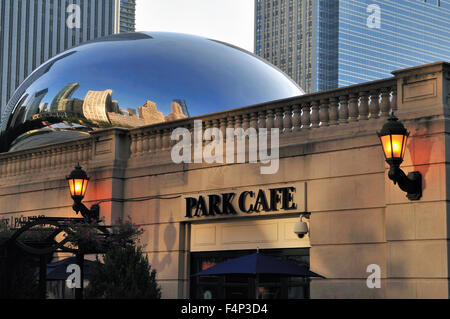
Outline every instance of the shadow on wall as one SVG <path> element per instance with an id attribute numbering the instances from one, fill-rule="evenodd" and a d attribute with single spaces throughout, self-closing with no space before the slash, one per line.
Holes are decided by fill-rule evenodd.
<path id="1" fill-rule="evenodd" d="M 429 165 L 430 161 L 431 151 L 433 147 L 432 139 L 430 139 L 428 135 L 424 135 L 429 132 L 430 126 L 430 121 L 426 121 L 416 129 L 416 133 L 420 132 L 421 136 L 415 137 L 411 139 L 407 146 L 414 169 L 414 171 L 419 171 L 422 175 L 422 190 L 424 191 L 427 185 L 426 180 L 426 176 L 428 172 L 430 166 Z M 442 146 L 445 147 L 445 145 Z"/>
<path id="2" fill-rule="evenodd" d="M 151 263 L 152 267 L 160 273 L 164 271 L 166 267 L 170 266 L 172 262 L 171 252 L 174 249 L 177 236 L 176 228 L 173 223 L 173 216 L 172 212 L 168 223 L 158 224 L 160 219 L 161 209 L 160 201 L 159 200 L 155 207 L 155 211 L 151 213 L 155 214 L 155 221 L 153 235 L 153 243 L 152 243 L 154 254 Z M 164 229 L 164 236 L 163 234 L 165 249 L 166 253 L 162 254 L 159 253 L 159 234 L 162 229 Z M 162 259 L 159 258 L 163 255 Z"/>

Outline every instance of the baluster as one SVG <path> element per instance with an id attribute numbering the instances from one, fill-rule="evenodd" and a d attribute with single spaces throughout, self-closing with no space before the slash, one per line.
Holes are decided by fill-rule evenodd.
<path id="1" fill-rule="evenodd" d="M 280 131 L 281 133 L 283 130 L 283 109 L 279 108 L 278 107 L 275 111 L 276 116 L 275 123 L 275 128 L 278 128 Z"/>
<path id="2" fill-rule="evenodd" d="M 235 125 L 234 127 L 237 131 L 237 129 L 242 128 L 242 115 L 236 115 L 235 118 Z"/>
<path id="3" fill-rule="evenodd" d="M 68 167 L 71 162 L 71 156 L 72 158 L 71 150 L 71 146 L 69 145 L 67 146 L 65 146 L 64 150 L 63 163 L 63 167 Z"/>
<path id="4" fill-rule="evenodd" d="M 349 118 L 351 122 L 358 121 L 359 114 L 358 103 L 358 95 L 354 94 L 350 94 L 349 97 Z"/>
<path id="5" fill-rule="evenodd" d="M 31 168 L 31 154 L 25 154 L 24 158 L 25 160 L 25 168 L 24 173 L 27 174 L 30 172 Z"/>
<path id="6" fill-rule="evenodd" d="M 10 163 L 11 168 L 9 173 L 12 177 L 13 176 L 17 175 L 17 172 L 21 171 L 20 170 L 18 166 L 19 164 L 18 157 L 15 156 L 11 158 L 11 165 Z"/>
<path id="7" fill-rule="evenodd" d="M 5 176 L 9 176 L 10 174 L 10 164 L 11 158 L 7 158 L 5 161 L 6 170 L 5 171 Z"/>
<path id="8" fill-rule="evenodd" d="M 301 119 L 302 129 L 309 129 L 311 125 L 311 108 L 309 103 L 305 103 L 303 104 L 302 105 L 302 110 Z"/>
<path id="9" fill-rule="evenodd" d="M 84 153 L 85 155 L 84 159 L 85 157 L 85 162 L 87 163 L 91 159 L 92 151 L 92 146 L 91 144 L 87 144 L 85 145 L 85 149 Z"/>
<path id="10" fill-rule="evenodd" d="M 52 168 L 57 168 L 57 167 L 59 163 L 59 154 L 58 149 L 54 149 L 53 152 L 53 159 Z"/>
<path id="11" fill-rule="evenodd" d="M 9 171 L 9 175 L 12 176 L 19 175 L 21 171 L 22 173 L 24 169 L 24 162 L 21 157 L 22 156 L 18 156 L 16 157 L 12 157 L 10 162 L 9 165 L 10 166 Z M 16 163 L 19 163 L 19 169 L 17 169 Z"/>
<path id="12" fill-rule="evenodd" d="M 295 132 L 297 132 L 301 130 L 301 109 L 300 105 L 297 104 L 293 106 L 293 115 L 292 119 L 293 129 L 291 129 Z"/>
<path id="13" fill-rule="evenodd" d="M 258 119 L 259 117 L 258 123 L 258 127 L 259 129 L 268 127 L 267 126 L 266 115 L 266 111 L 264 110 L 258 112 Z"/>
<path id="14" fill-rule="evenodd" d="M 21 156 L 16 156 L 11 158 L 10 165 L 10 170 L 9 174 L 10 176 L 14 176 L 19 175 L 24 172 L 25 168 L 25 162 L 23 159 L 23 155 Z M 17 169 L 16 163 L 19 163 L 19 169 Z"/>
<path id="15" fill-rule="evenodd" d="M 149 150 L 147 150 L 151 153 L 155 152 L 156 144 L 155 136 L 155 132 L 152 130 L 150 131 L 149 132 L 149 138 L 148 136 L 149 142 Z"/>
<path id="16" fill-rule="evenodd" d="M 10 157 L 6 159 L 6 176 L 12 176 L 14 171 L 15 171 L 14 164 L 15 166 L 15 157 Z"/>
<path id="17" fill-rule="evenodd" d="M 222 136 L 225 136 L 226 132 L 227 120 L 226 118 L 220 118 L 219 121 L 219 129 L 222 134 Z"/>
<path id="18" fill-rule="evenodd" d="M 329 101 L 328 99 L 324 99 L 320 101 L 320 117 L 321 125 L 324 126 L 328 126 L 329 124 Z"/>
<path id="19" fill-rule="evenodd" d="M 380 109 L 379 100 L 380 96 L 379 91 L 375 91 L 375 90 L 370 92 L 370 102 L 369 106 L 370 114 L 370 118 L 375 118 L 373 119 L 379 118 Z"/>
<path id="20" fill-rule="evenodd" d="M 24 169 L 16 174 L 18 175 L 23 174 L 25 175 L 29 173 L 30 169 L 30 161 L 29 154 L 26 154 L 22 156 L 24 163 Z"/>
<path id="21" fill-rule="evenodd" d="M 212 133 L 213 131 L 213 121 L 209 120 L 205 120 L 204 122 L 203 120 L 203 128 L 204 132 L 202 133 L 206 133 L 207 130 L 210 130 L 211 132 Z M 204 148 L 209 142 L 209 141 L 202 140 L 202 144 Z M 211 133 L 211 137 L 212 135 Z"/>
<path id="22" fill-rule="evenodd" d="M 24 164 L 26 163 L 22 160 L 23 156 L 19 156 L 11 158 L 10 165 L 10 170 L 9 175 L 11 176 L 20 175 L 20 173 L 24 171 L 25 167 Z M 15 163 L 18 162 L 20 163 L 18 164 L 24 165 L 20 168 L 22 169 L 17 169 Z"/>
<path id="23" fill-rule="evenodd" d="M 391 107 L 391 111 L 395 112 L 396 111 L 397 111 L 398 104 L 397 95 L 397 88 L 396 84 L 393 88 L 392 86 L 392 96 Z"/>
<path id="24" fill-rule="evenodd" d="M 62 157 L 62 161 L 61 159 L 62 165 L 62 167 L 67 167 L 67 162 L 69 147 L 67 147 L 67 146 L 63 148 Z"/>
<path id="25" fill-rule="evenodd" d="M 250 114 L 250 127 L 256 129 L 258 129 L 258 113 L 256 112 L 254 112 Z"/>
<path id="26" fill-rule="evenodd" d="M 42 155 L 42 151 L 38 151 L 40 152 L 36 153 L 36 170 L 38 173 L 41 169 L 41 163 Z"/>
<path id="27" fill-rule="evenodd" d="M 318 128 L 320 125 L 319 105 L 319 101 L 312 101 L 311 104 L 311 110 L 312 108 L 311 115 L 311 127 L 314 128 Z"/>
<path id="28" fill-rule="evenodd" d="M 80 165 L 84 164 L 85 149 L 85 145 L 84 144 L 80 144 L 79 153 L 79 157 Z"/>
<path id="29" fill-rule="evenodd" d="M 3 161 L 2 177 L 4 177 L 8 176 L 8 158 L 5 158 Z"/>
<path id="30" fill-rule="evenodd" d="M 243 114 L 242 117 L 243 118 L 242 125 L 243 130 L 245 131 L 250 127 L 249 116 L 248 114 Z"/>
<path id="31" fill-rule="evenodd" d="M 227 119 L 227 127 L 225 128 L 229 129 L 233 129 L 235 124 L 235 122 L 234 124 L 235 120 L 233 116 L 229 116 Z"/>
<path id="32" fill-rule="evenodd" d="M 5 159 L 3 158 L 4 159 L 0 160 L 0 178 L 7 176 L 6 175 L 5 168 Z"/>
<path id="33" fill-rule="evenodd" d="M 329 124 L 332 125 L 338 125 L 339 123 L 339 119 L 338 112 L 339 102 L 338 98 L 334 97 L 332 97 L 331 99 L 330 97 L 329 114 Z"/>
<path id="34" fill-rule="evenodd" d="M 156 132 L 156 151 L 158 152 L 162 150 L 162 145 L 163 145 L 162 141 L 162 137 L 161 133 L 162 134 L 161 130 L 157 129 Z"/>
<path id="35" fill-rule="evenodd" d="M 32 173 L 35 169 L 35 161 L 36 157 L 35 153 L 31 153 L 33 154 L 30 154 L 30 170 Z"/>
<path id="36" fill-rule="evenodd" d="M 340 103 L 339 116 L 339 122 L 342 123 L 348 123 L 349 115 L 349 107 L 348 96 L 340 96 L 339 99 Z"/>
<path id="37" fill-rule="evenodd" d="M 3 163 L 2 174 L 1 172 L 1 177 L 6 177 L 8 173 L 7 171 L 8 165 L 8 159 L 6 158 L 4 158 L 2 162 Z"/>
<path id="38" fill-rule="evenodd" d="M 48 164 L 47 167 L 53 169 L 54 167 L 54 149 L 51 149 L 47 152 L 49 152 Z M 79 155 L 78 159 L 80 159 L 81 155 L 80 148 L 78 151 L 78 155 Z"/>
<path id="39" fill-rule="evenodd" d="M 131 152 L 132 156 L 136 156 L 137 150 L 137 135 L 136 133 L 132 133 L 131 136 Z"/>
<path id="40" fill-rule="evenodd" d="M 266 126 L 268 130 L 272 130 L 270 129 L 274 128 L 274 122 L 275 116 L 273 110 L 269 109 L 271 110 L 267 110 L 267 119 Z"/>
<path id="41" fill-rule="evenodd" d="M 19 161 L 19 163 L 24 164 L 24 162 L 25 161 L 21 160 L 21 156 L 19 156 L 11 158 L 9 165 L 10 167 L 9 174 L 10 176 L 19 175 L 24 169 L 17 170 L 15 166 L 15 162 Z"/>
<path id="42" fill-rule="evenodd" d="M 360 98 L 361 98 L 359 111 L 360 117 L 359 119 L 362 120 L 366 120 L 368 119 L 369 111 L 369 93 L 366 91 L 362 92 L 360 92 Z"/>
<path id="43" fill-rule="evenodd" d="M 136 155 L 138 156 L 142 155 L 143 149 L 143 134 L 142 132 L 138 132 L 137 134 L 136 141 Z"/>
<path id="44" fill-rule="evenodd" d="M 163 149 L 166 150 L 170 150 L 170 132 L 171 132 L 170 128 L 167 128 L 163 129 Z"/>
<path id="45" fill-rule="evenodd" d="M 220 120 L 218 119 L 214 119 L 216 120 L 211 120 L 210 125 L 211 128 L 216 128 L 220 130 Z"/>
<path id="46" fill-rule="evenodd" d="M 149 151 L 149 138 L 148 131 L 146 132 L 142 132 L 143 136 L 143 153 L 148 153 Z"/>
<path id="47" fill-rule="evenodd" d="M 227 120 L 227 129 L 234 129 L 235 124 L 235 120 L 234 116 L 229 116 Z M 226 147 L 225 144 L 227 140 L 226 132 L 222 137 L 222 141 L 224 145 L 224 147 Z"/>
<path id="48" fill-rule="evenodd" d="M 292 110 L 291 106 L 288 105 L 283 108 L 284 114 L 283 125 L 284 129 L 284 133 L 290 133 L 292 129 Z"/>
<path id="49" fill-rule="evenodd" d="M 390 106 L 390 93 L 389 88 L 383 88 L 381 91 L 381 107 L 380 105 L 381 113 L 381 117 L 387 117 L 389 116 Z"/>
<path id="50" fill-rule="evenodd" d="M 43 168 L 44 163 L 43 158 L 44 160 L 44 153 L 45 153 L 44 151 L 40 151 L 38 154 L 38 172 L 41 172 L 42 171 L 44 167 Z"/>

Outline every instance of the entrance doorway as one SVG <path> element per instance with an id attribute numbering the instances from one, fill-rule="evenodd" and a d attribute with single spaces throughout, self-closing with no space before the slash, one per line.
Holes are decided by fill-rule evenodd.
<path id="1" fill-rule="evenodd" d="M 309 298 L 309 278 L 275 275 L 234 275 L 208 276 L 191 277 L 191 285 L 190 290 L 191 298 L 200 299 L 305 299 Z M 240 257 L 254 253 L 254 250 L 243 250 L 241 251 L 231 251 L 199 252 L 191 254 L 191 275 L 209 268 L 217 264 L 227 260 Z M 276 249 L 260 250 L 261 253 L 307 266 L 309 269 L 309 248 L 302 248 L 300 249 Z"/>

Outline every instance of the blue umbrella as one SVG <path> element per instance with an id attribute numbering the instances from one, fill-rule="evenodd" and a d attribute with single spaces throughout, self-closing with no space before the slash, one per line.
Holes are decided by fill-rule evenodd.
<path id="1" fill-rule="evenodd" d="M 314 277 L 326 278 L 309 270 L 305 266 L 299 265 L 292 262 L 281 260 L 258 252 L 253 254 L 225 261 L 193 275 L 192 276 L 222 275 L 231 274 L 249 274 L 253 275 L 266 274 L 273 274 L 293 276 Z"/>
<path id="2" fill-rule="evenodd" d="M 46 278 L 48 281 L 53 280 L 66 280 L 70 274 L 66 272 L 67 268 L 70 264 L 77 264 L 77 261 L 75 257 L 70 257 L 54 263 L 47 264 L 47 273 Z M 96 262 L 84 259 L 84 279 L 89 281 L 90 275 L 90 266 Z M 39 277 L 39 269 L 37 269 L 35 275 L 38 280 Z"/>

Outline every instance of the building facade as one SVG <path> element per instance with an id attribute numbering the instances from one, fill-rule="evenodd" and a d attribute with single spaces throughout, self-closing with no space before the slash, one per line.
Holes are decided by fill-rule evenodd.
<path id="1" fill-rule="evenodd" d="M 423 1 L 419 0 L 392 0 L 382 1 L 360 0 L 255 0 L 255 53 L 277 66 L 289 75 L 303 88 L 308 92 L 321 91 L 388 77 L 393 70 L 450 59 L 450 46 L 446 40 L 450 35 L 448 24 L 450 17 L 450 0 Z"/>
<path id="2" fill-rule="evenodd" d="M 136 0 L 120 0 L 120 32 L 122 33 L 131 32 L 135 32 L 136 30 Z"/>
<path id="3" fill-rule="evenodd" d="M 104 0 L 39 0 L 35 1 L 25 0 L 0 0 L 0 42 L 2 46 L 2 51 L 0 55 L 0 105 L 2 112 L 15 90 L 33 70 L 52 57 L 72 47 L 93 39 L 117 33 L 134 31 L 134 1 Z"/>
<path id="4" fill-rule="evenodd" d="M 145 230 L 141 242 L 162 288 L 162 298 L 230 298 L 247 297 L 256 284 L 262 297 L 297 298 L 449 298 L 449 178 L 449 143 L 448 110 L 450 106 L 450 64 L 441 62 L 397 71 L 390 78 L 277 101 L 132 129 L 111 128 L 95 131 L 81 139 L 0 154 L 0 217 L 13 221 L 32 216 L 75 217 L 65 177 L 79 161 L 90 177 L 85 205 L 98 204 L 107 224 L 128 216 Z M 231 162 L 174 163 L 171 152 L 176 142 L 171 140 L 171 134 L 176 128 L 194 129 L 196 119 L 202 121 L 202 135 L 207 128 L 279 129 L 279 167 L 273 174 L 262 174 L 260 169 L 268 163 Z M 224 260 L 257 251 L 307 265 L 313 271 L 325 277 L 311 280 L 271 277 L 255 283 L 241 277 L 199 278 L 191 275 Z M 387 176 L 388 169 L 377 134 L 392 110 L 410 132 L 403 168 L 404 172 L 419 171 L 422 175 L 422 198 L 412 202 Z M 294 226 L 304 213 L 309 213 L 309 232 L 301 239 L 294 232 Z M 367 285 L 374 268 L 379 268 L 380 287 Z M 209 145 L 206 140 L 199 145 L 205 148 Z M 247 144 L 244 154 L 252 151 Z"/>

